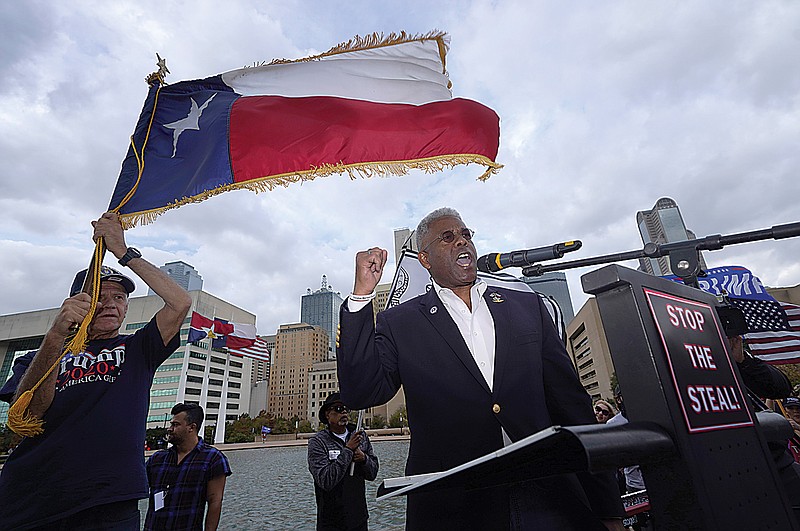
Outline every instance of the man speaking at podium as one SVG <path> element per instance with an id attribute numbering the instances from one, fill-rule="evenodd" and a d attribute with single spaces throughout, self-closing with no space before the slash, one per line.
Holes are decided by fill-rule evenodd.
<path id="1" fill-rule="evenodd" d="M 414 475 L 446 470 L 497 450 L 552 425 L 595 424 L 590 398 L 582 387 L 554 325 L 537 294 L 490 287 L 477 278 L 476 251 L 472 241 L 473 231 L 467 228 L 456 210 L 441 207 L 424 218 L 416 229 L 420 263 L 430 272 L 433 288 L 423 295 L 378 314 L 375 324 L 370 303 L 389 253 L 377 247 L 357 253 L 354 290 L 341 308 L 337 361 L 342 400 L 358 410 L 387 402 L 403 386 L 406 397 L 411 439 L 405 474 Z M 406 529 L 523 529 L 562 530 L 621 529 L 622 506 L 613 476 L 583 473 L 556 476 L 515 485 L 472 490 L 455 488 L 408 495 Z"/>

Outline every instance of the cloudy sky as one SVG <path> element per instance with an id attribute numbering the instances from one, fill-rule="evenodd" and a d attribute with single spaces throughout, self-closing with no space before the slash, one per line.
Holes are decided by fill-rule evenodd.
<path id="1" fill-rule="evenodd" d="M 392 249 L 394 228 L 414 227 L 422 216 L 441 205 L 457 208 L 476 233 L 477 252 L 505 252 L 580 238 L 584 246 L 571 259 L 642 248 L 634 213 L 651 208 L 661 196 L 677 201 L 687 226 L 699 236 L 742 232 L 800 220 L 800 3 L 789 1 L 480 1 L 326 2 L 308 1 L 52 1 L 0 2 L 0 161 L 0 315 L 59 306 L 76 271 L 87 266 L 92 250 L 90 222 L 106 209 L 146 92 L 144 77 L 155 69 L 155 52 L 167 59 L 171 82 L 205 77 L 273 58 L 299 58 L 321 52 L 356 35 L 404 30 L 416 34 L 439 28 L 452 36 L 447 65 L 455 96 L 475 99 L 494 109 L 501 118 L 500 173 L 483 183 L 476 180 L 483 168 L 468 166 L 436 174 L 354 180 L 338 175 L 264 193 L 231 192 L 166 213 L 153 224 L 128 230 L 126 239 L 156 265 L 178 259 L 192 264 L 204 278 L 204 290 L 257 314 L 259 333 L 273 333 L 280 324 L 299 321 L 300 297 L 326 274 L 330 285 L 345 296 L 352 288 L 354 252 L 375 245 Z M 705 255 L 709 266 L 743 265 L 751 268 L 768 286 L 792 286 L 800 283 L 800 238 L 733 246 Z M 576 310 L 585 300 L 579 281 L 586 268 L 567 273 Z M 392 262 L 383 275 L 388 283 L 395 267 Z"/>

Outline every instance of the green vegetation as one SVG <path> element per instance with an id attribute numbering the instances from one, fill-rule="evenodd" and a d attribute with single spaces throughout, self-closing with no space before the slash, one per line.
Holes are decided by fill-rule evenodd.
<path id="1" fill-rule="evenodd" d="M 162 427 L 163 428 L 151 428 L 146 430 L 146 448 L 148 447 L 152 450 L 166 448 L 166 442 L 165 437 L 167 433 L 167 429 Z"/>
<path id="2" fill-rule="evenodd" d="M 369 427 L 373 429 L 381 429 L 386 427 L 387 423 L 386 419 L 378 414 L 374 414 L 369 423 Z"/>
<path id="3" fill-rule="evenodd" d="M 12 431 L 8 426 L 4 425 L 0 425 L 0 454 L 8 453 L 9 448 L 15 447 L 20 441 L 22 438 Z"/>
<path id="4" fill-rule="evenodd" d="M 270 428 L 270 434 L 288 434 L 297 432 L 304 433 L 311 433 L 314 431 L 309 420 L 301 420 L 296 416 L 289 419 L 277 417 L 262 410 L 257 417 L 251 418 L 247 413 L 243 414 L 236 420 L 226 424 L 225 437 L 225 443 L 253 442 L 258 437 L 260 437 L 262 426 L 266 426 Z"/>
<path id="5" fill-rule="evenodd" d="M 399 428 L 408 426 L 408 417 L 407 412 L 405 406 L 400 406 L 391 416 L 389 420 L 389 427 L 395 428 Z"/>

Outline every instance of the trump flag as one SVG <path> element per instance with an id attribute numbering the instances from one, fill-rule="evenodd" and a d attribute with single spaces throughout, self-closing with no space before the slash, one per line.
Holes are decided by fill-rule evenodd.
<path id="1" fill-rule="evenodd" d="M 731 305 L 741 310 L 748 330 L 744 337 L 752 354 L 771 364 L 800 363 L 800 307 L 789 303 L 778 301 L 768 293 L 758 277 L 745 267 L 739 266 L 724 266 L 706 270 L 706 276 L 698 278 L 698 285 L 700 289 L 718 296 L 724 295 Z M 669 279 L 680 282 L 676 276 L 668 276 Z"/>
<path id="2" fill-rule="evenodd" d="M 152 83 L 108 209 L 119 212 L 125 228 L 153 221 L 161 212 L 232 189 L 271 190 L 274 186 L 345 172 L 351 177 L 408 173 L 409 168 L 432 172 L 460 164 L 475 163 L 486 166 L 483 180 L 503 166 L 495 163 L 499 142 L 499 118 L 494 111 L 470 99 L 453 98 L 444 62 L 450 39 L 440 31 L 414 37 L 405 33 L 357 37 L 322 54 L 297 60 L 275 60 L 268 64 L 238 69 L 203 79 L 168 84 Z"/>

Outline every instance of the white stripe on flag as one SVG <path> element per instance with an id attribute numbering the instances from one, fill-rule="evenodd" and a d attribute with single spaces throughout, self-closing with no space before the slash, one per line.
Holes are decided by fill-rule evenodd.
<path id="1" fill-rule="evenodd" d="M 417 105 L 437 101 L 446 101 L 452 98 L 448 77 L 445 71 L 440 43 L 447 49 L 449 37 L 442 34 L 435 38 L 398 43 L 393 45 L 350 51 L 323 56 L 311 61 L 299 61 L 238 69 L 222 74 L 222 81 L 242 95 L 276 95 L 290 97 L 330 96 L 384 103 L 404 103 Z"/>
<path id="2" fill-rule="evenodd" d="M 238 349 L 230 349 L 231 354 L 240 356 L 249 357 L 261 361 L 270 362 L 270 352 L 265 341 L 257 337 L 255 343 L 251 346 Z"/>
<path id="3" fill-rule="evenodd" d="M 234 331 L 230 335 L 243 338 L 252 339 L 256 339 L 256 327 L 254 324 L 238 323 L 231 323 L 234 327 Z"/>

